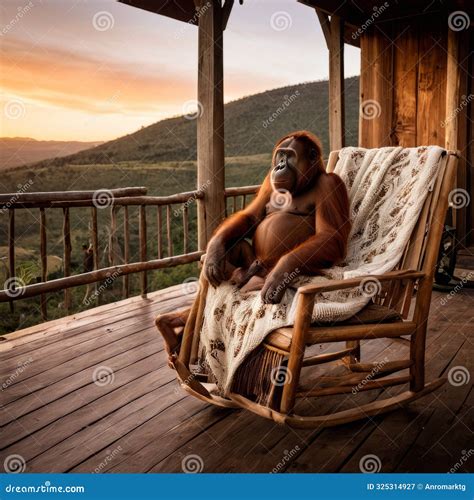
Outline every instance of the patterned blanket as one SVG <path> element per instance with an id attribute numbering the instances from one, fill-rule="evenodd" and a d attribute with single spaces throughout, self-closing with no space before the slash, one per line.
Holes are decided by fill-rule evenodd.
<path id="1" fill-rule="evenodd" d="M 270 332 L 277 328 L 294 324 L 297 299 L 297 287 L 306 284 L 373 274 L 380 274 L 393 270 L 402 256 L 429 190 L 433 189 L 444 150 L 436 146 L 414 148 L 388 147 L 377 149 L 367 149 L 350 147 L 342 149 L 334 172 L 340 176 L 347 186 L 350 200 L 352 225 L 345 262 L 326 271 L 324 276 L 313 277 L 297 276 L 286 291 L 280 304 L 263 304 L 259 292 L 243 293 L 226 281 L 216 289 L 209 287 L 200 337 L 201 352 L 217 384 L 220 394 L 225 396 L 230 389 L 236 371 L 252 351 L 256 349 Z M 321 293 L 317 295 L 312 317 L 313 321 L 325 322 L 342 321 L 359 312 L 379 290 L 380 285 L 376 280 L 368 278 L 359 288 Z"/>

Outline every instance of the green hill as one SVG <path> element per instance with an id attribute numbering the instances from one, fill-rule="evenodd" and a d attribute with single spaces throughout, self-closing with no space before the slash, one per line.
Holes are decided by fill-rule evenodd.
<path id="1" fill-rule="evenodd" d="M 326 153 L 328 149 L 328 81 L 320 81 L 284 87 L 249 96 L 229 103 L 225 105 L 225 153 L 227 157 L 251 155 L 269 153 L 278 138 L 294 129 L 308 129 L 320 136 Z M 153 163 L 165 161 L 175 161 L 196 160 L 196 121 L 180 116 L 155 123 L 136 132 L 73 155 L 40 162 L 38 166 L 62 166 L 68 164 L 104 164 L 131 161 L 142 163 Z M 359 90 L 358 77 L 352 77 L 345 81 L 346 127 L 346 144 L 353 145 L 357 144 Z"/>

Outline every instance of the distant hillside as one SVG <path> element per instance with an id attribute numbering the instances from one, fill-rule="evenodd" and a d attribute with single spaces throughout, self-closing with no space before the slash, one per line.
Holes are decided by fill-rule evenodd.
<path id="1" fill-rule="evenodd" d="M 326 154 L 328 150 L 328 81 L 319 81 L 280 88 L 249 96 L 226 104 L 225 109 L 225 153 L 227 157 L 240 156 L 268 153 L 277 139 L 292 130 L 299 129 L 308 129 L 321 137 Z M 128 161 L 143 163 L 192 160 L 196 159 L 196 121 L 180 116 L 155 123 L 136 132 L 73 155 L 41 162 L 38 166 L 62 166 L 68 164 L 104 164 Z M 358 118 L 358 77 L 346 78 L 346 144 L 353 145 L 357 144 Z"/>
<path id="2" fill-rule="evenodd" d="M 89 149 L 102 143 L 100 141 L 92 142 L 68 141 L 42 141 L 29 138 L 24 138 L 20 137 L 10 138 L 0 138 L 0 171 L 14 166 L 37 162 L 46 159 L 71 155 L 83 150 Z"/>

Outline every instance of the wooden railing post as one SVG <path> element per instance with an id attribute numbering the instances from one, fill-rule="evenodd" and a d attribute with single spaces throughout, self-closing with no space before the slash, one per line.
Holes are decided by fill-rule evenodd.
<path id="1" fill-rule="evenodd" d="M 69 208 L 63 208 L 63 265 L 64 277 L 69 277 L 70 275 L 71 254 L 72 248 L 71 244 L 70 225 L 70 217 Z M 64 290 L 64 307 L 67 313 L 69 313 L 71 304 L 71 299 L 70 290 L 66 287 Z"/>
<path id="2" fill-rule="evenodd" d="M 9 209 L 9 221 L 8 244 L 8 254 L 9 276 L 10 280 L 14 280 L 16 276 L 15 261 L 15 209 Z M 14 302 L 10 300 L 10 310 L 13 314 L 14 310 Z"/>
<path id="3" fill-rule="evenodd" d="M 41 269 L 41 281 L 46 283 L 48 274 L 47 267 L 47 245 L 46 222 L 45 208 L 40 208 L 40 247 Z M 41 311 L 42 319 L 47 321 L 47 298 L 45 294 L 42 294 L 40 297 Z"/>
<path id="4" fill-rule="evenodd" d="M 197 135 L 197 189 L 203 191 L 204 195 L 202 200 L 198 200 L 198 249 L 203 251 L 214 230 L 224 218 L 225 214 L 224 142 L 223 66 L 223 38 L 222 9 L 220 0 L 211 0 L 206 3 L 206 9 L 202 8 L 199 20 L 198 49 L 199 53 L 198 72 L 198 112 Z"/>
<path id="5" fill-rule="evenodd" d="M 146 213 L 146 207 L 143 205 L 141 205 L 139 211 L 139 230 L 140 252 L 140 262 L 146 262 L 147 258 L 147 236 Z M 147 280 L 147 271 L 143 271 L 141 274 L 141 294 L 142 298 L 146 298 L 147 294 L 148 285 Z"/>

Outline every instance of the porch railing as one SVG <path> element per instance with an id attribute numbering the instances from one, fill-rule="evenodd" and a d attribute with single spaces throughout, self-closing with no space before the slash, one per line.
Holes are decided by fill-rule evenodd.
<path id="1" fill-rule="evenodd" d="M 140 272 L 140 293 L 144 298 L 149 291 L 147 271 L 167 268 L 198 261 L 204 252 L 197 247 L 197 239 L 190 230 L 190 225 L 197 226 L 198 203 L 203 204 L 204 192 L 197 190 L 166 196 L 146 196 L 147 189 L 143 187 L 106 190 L 0 194 L 0 217 L 6 217 L 8 238 L 7 245 L 8 253 L 5 264 L 7 279 L 0 293 L 0 302 L 9 302 L 12 312 L 16 300 L 39 296 L 42 320 L 47 320 L 47 294 L 60 291 L 64 292 L 64 308 L 67 315 L 71 308 L 70 288 L 83 285 L 95 284 L 111 277 L 122 279 L 122 295 L 125 299 L 130 293 L 129 275 Z M 39 260 L 40 274 L 35 283 L 27 284 L 17 277 L 16 252 L 16 213 L 21 210 L 40 215 L 36 218 L 39 229 Z M 71 265 L 72 246 L 71 231 L 71 215 L 78 209 L 89 209 L 87 234 L 90 242 L 90 270 L 72 274 Z M 61 211 L 62 226 L 59 238 L 62 244 L 62 276 L 48 281 L 48 220 L 51 210 Z M 259 186 L 226 188 L 226 216 L 245 207 Z M 131 234 L 135 228 L 131 215 L 132 210 L 138 212 L 137 259 L 133 259 L 131 253 Z M 107 242 L 102 241 L 99 236 L 100 222 L 106 225 Z M 100 262 L 101 250 L 105 255 L 106 265 Z M 149 230 L 152 225 L 154 234 Z M 180 252 L 176 254 L 176 246 Z"/>

